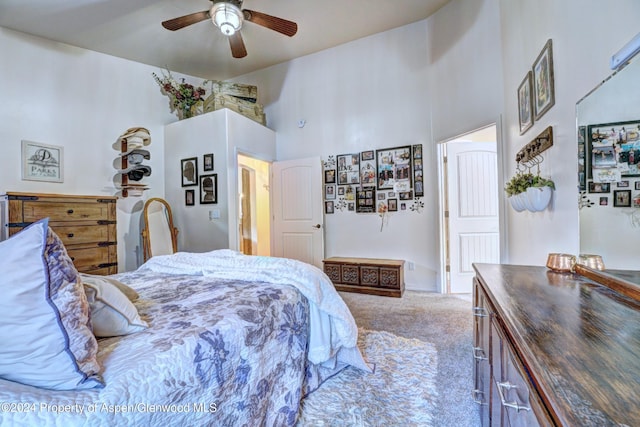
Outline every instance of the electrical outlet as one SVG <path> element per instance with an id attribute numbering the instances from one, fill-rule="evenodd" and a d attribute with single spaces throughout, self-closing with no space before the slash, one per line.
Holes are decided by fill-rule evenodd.
<path id="1" fill-rule="evenodd" d="M 408 262 L 408 267 L 409 271 L 413 271 L 415 270 L 415 266 L 414 262 Z"/>

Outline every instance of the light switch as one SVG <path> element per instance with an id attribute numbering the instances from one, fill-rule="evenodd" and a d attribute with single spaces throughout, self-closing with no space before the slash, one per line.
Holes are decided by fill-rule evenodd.
<path id="1" fill-rule="evenodd" d="M 218 209 L 214 209 L 209 211 L 209 220 L 220 219 L 220 210 Z"/>

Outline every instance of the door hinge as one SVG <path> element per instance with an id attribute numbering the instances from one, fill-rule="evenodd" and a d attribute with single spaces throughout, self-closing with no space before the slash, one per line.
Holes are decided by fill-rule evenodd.
<path id="1" fill-rule="evenodd" d="M 447 210 L 448 211 L 444 211 L 444 216 L 445 218 L 449 218 L 449 211 Z"/>

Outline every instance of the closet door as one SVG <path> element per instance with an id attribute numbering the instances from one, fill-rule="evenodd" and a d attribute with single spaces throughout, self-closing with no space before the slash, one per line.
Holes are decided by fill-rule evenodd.
<path id="1" fill-rule="evenodd" d="M 272 167 L 272 212 L 274 216 L 273 231 L 273 256 L 291 258 L 306 262 L 322 269 L 324 254 L 324 216 L 322 206 L 322 170 L 320 158 L 314 157 L 278 162 L 273 162 Z"/>

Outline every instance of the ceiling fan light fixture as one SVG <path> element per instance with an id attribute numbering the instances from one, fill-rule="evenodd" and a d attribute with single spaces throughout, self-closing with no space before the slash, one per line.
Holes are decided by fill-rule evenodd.
<path id="1" fill-rule="evenodd" d="M 236 6 L 230 3 L 222 2 L 213 5 L 210 12 L 212 21 L 221 31 L 225 36 L 232 36 L 233 34 L 241 29 L 244 18 L 242 11 Z"/>

